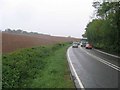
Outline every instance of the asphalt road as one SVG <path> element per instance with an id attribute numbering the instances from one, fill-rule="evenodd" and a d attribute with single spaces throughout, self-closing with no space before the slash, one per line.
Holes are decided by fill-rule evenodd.
<path id="1" fill-rule="evenodd" d="M 69 63 L 70 69 L 71 70 L 74 81 L 77 88 L 118 88 L 120 83 L 119 82 L 120 76 L 119 78 L 120 73 L 120 69 L 119 65 L 120 66 L 119 62 L 120 58 L 115 57 L 101 53 L 94 49 L 86 49 L 82 47 L 76 48 L 74 48 L 70 47 L 67 52 L 68 59 Z"/>

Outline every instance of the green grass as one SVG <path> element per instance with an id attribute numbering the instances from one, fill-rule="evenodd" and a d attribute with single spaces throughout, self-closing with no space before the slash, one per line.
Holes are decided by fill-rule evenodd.
<path id="1" fill-rule="evenodd" d="M 5 55 L 4 54 L 2 58 L 3 62 L 3 71 L 2 75 L 3 81 L 2 80 L 3 88 L 74 88 L 74 86 L 72 81 L 70 78 L 70 73 L 66 57 L 66 51 L 69 45 L 68 43 L 63 43 L 65 44 L 59 44 L 48 46 L 35 47 L 31 48 L 23 49 L 19 51 L 18 51 Z"/>
<path id="2" fill-rule="evenodd" d="M 54 54 L 46 59 L 47 60 L 47 64 L 43 71 L 42 72 L 42 76 L 37 75 L 39 76 L 33 81 L 33 86 L 38 87 L 46 88 L 44 87 L 51 88 L 71 88 L 73 87 L 73 83 L 71 81 L 69 76 L 70 72 L 69 73 L 67 62 L 65 54 L 66 56 L 66 47 L 64 47 L 56 51 L 55 52 Z"/>

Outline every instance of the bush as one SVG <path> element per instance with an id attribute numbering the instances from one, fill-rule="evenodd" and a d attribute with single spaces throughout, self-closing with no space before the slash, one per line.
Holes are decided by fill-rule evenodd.
<path id="1" fill-rule="evenodd" d="M 2 75 L 3 75 L 2 78 L 2 84 L 3 88 L 20 88 L 29 87 L 30 81 L 30 80 L 35 78 L 37 74 L 38 73 L 45 67 L 46 63 L 44 59 L 45 58 L 48 56 L 49 56 L 56 50 L 64 45 L 65 44 L 55 44 L 57 45 L 48 46 L 34 47 L 26 49 L 22 49 L 22 50 L 11 53 L 12 54 L 3 55 L 2 60 L 3 60 Z"/>

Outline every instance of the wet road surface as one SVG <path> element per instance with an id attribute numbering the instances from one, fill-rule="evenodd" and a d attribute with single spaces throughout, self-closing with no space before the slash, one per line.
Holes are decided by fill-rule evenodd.
<path id="1" fill-rule="evenodd" d="M 85 49 L 84 47 L 74 48 L 70 47 L 67 52 L 68 60 L 69 64 L 72 74 L 75 83 L 77 88 L 82 88 L 80 87 L 85 88 L 118 88 L 119 84 L 119 79 L 120 71 L 119 62 L 120 58 L 118 58 L 108 55 L 102 53 L 97 51 L 98 50 L 92 49 Z"/>

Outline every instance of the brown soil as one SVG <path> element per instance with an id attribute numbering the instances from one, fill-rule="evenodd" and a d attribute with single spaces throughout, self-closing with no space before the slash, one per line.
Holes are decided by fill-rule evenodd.
<path id="1" fill-rule="evenodd" d="M 14 51 L 21 48 L 26 48 L 35 46 L 39 46 L 44 45 L 53 44 L 61 42 L 74 41 L 79 39 L 64 37 L 58 37 L 46 35 L 41 35 L 43 34 L 39 35 L 23 35 L 21 34 L 17 35 L 19 34 L 14 34 L 3 32 L 2 33 L 2 44 L 1 43 L 0 46 L 2 45 L 2 49 L 2 53 L 6 53 Z"/>

